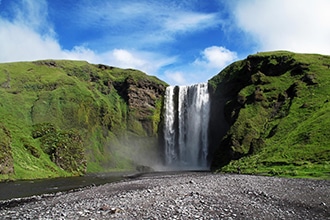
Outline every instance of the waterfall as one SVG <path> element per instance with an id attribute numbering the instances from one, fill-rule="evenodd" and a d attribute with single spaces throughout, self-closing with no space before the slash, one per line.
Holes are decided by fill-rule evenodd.
<path id="1" fill-rule="evenodd" d="M 171 86 L 167 87 L 165 97 L 164 133 L 165 149 L 165 161 L 167 166 L 180 169 L 207 169 L 208 167 L 207 159 L 208 149 L 208 130 L 210 105 L 209 101 L 208 84 L 206 83 L 189 86 Z"/>

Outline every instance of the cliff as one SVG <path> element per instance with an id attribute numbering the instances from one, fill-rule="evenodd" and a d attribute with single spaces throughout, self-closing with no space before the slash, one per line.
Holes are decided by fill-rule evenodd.
<path id="1" fill-rule="evenodd" d="M 80 61 L 43 60 L 45 61 L 8 63 L 0 64 L 0 179 L 29 179 L 62 176 L 80 175 L 86 172 L 94 172 L 112 170 L 123 170 L 134 169 L 139 166 L 143 156 L 148 157 L 148 153 L 155 153 L 158 139 L 158 127 L 166 84 L 155 77 L 149 76 L 139 71 L 130 69 L 121 69 L 104 65 L 95 65 Z"/>
<path id="2" fill-rule="evenodd" d="M 316 54 L 299 54 L 282 51 L 261 53 L 249 56 L 244 60 L 238 61 L 230 65 L 208 82 L 212 88 L 212 101 L 210 135 L 212 151 L 212 169 L 219 171 L 230 172 L 259 173 L 268 175 L 309 176 L 329 177 L 330 141 L 330 106 L 329 102 L 330 94 L 330 57 Z"/>

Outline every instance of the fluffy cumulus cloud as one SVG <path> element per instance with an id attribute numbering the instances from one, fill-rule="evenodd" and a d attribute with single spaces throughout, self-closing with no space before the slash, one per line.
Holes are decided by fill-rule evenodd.
<path id="1" fill-rule="evenodd" d="M 165 76 L 167 80 L 166 81 L 171 84 L 174 85 L 185 85 L 190 84 L 190 80 L 189 80 L 187 72 L 186 73 L 178 71 L 174 71 L 167 70 L 169 71 L 165 71 Z"/>
<path id="2" fill-rule="evenodd" d="M 210 46 L 212 47 L 205 48 L 201 53 L 201 57 L 196 59 L 194 62 L 195 65 L 205 67 L 203 68 L 210 69 L 220 70 L 222 69 L 236 59 L 237 59 L 237 55 L 236 52 L 231 51 L 221 46 Z"/>
<path id="3" fill-rule="evenodd" d="M 151 52 L 139 51 L 120 49 L 113 49 L 113 50 L 100 54 L 100 58 L 98 60 L 102 63 L 110 64 L 114 66 L 125 68 L 132 68 L 140 70 L 145 72 L 149 74 L 156 75 L 158 70 L 162 67 L 175 62 L 176 58 L 174 57 L 167 57 L 160 54 L 155 53 Z"/>
<path id="4" fill-rule="evenodd" d="M 129 52 L 125 50 L 121 49 L 115 49 L 113 52 L 113 54 L 114 58 L 118 61 L 123 65 L 141 66 L 145 65 L 145 61 L 138 58 L 136 58 Z"/>
<path id="5" fill-rule="evenodd" d="M 200 52 L 200 56 L 196 59 L 190 63 L 184 66 L 179 67 L 174 70 L 169 70 L 165 72 L 165 78 L 168 83 L 175 85 L 183 85 L 192 84 L 196 82 L 200 83 L 204 82 L 212 77 L 221 71 L 225 67 L 234 61 L 238 59 L 236 52 L 228 50 L 224 47 L 220 46 L 212 46 L 206 48 Z"/>
<path id="6" fill-rule="evenodd" d="M 11 17 L 2 17 L 0 13 L 0 47 L 1 51 L 0 56 L 0 62 L 27 60 L 32 60 L 49 56 L 61 57 L 62 53 L 60 46 L 53 37 L 54 34 L 52 30 L 51 25 L 47 25 L 47 6 L 46 1 L 40 1 L 37 2 L 33 1 L 29 1 L 13 2 L 12 8 L 8 13 Z"/>
<path id="7" fill-rule="evenodd" d="M 30 28 L 22 24 L 15 23 L 11 23 L 0 19 L 0 47 L 1 51 L 0 56 L 0 62 L 4 62 L 26 60 L 32 60 L 49 56 L 59 56 L 61 53 L 61 48 L 55 40 L 50 37 L 46 36 L 42 36 Z"/>
<path id="8" fill-rule="evenodd" d="M 241 0 L 234 7 L 234 16 L 239 27 L 246 32 L 252 35 L 257 45 L 259 50 L 277 50 L 281 49 L 299 52 L 316 53 L 330 54 L 330 15 L 329 11 L 330 5 L 330 1 L 326 0 L 276 0 L 269 0 L 261 1 L 257 0 L 245 1 Z"/>
<path id="9" fill-rule="evenodd" d="M 4 20 L 0 20 L 0 47 L 1 51 L 0 56 L 0 62 L 27 61 L 42 59 L 72 59 L 74 60 L 83 59 L 94 62 L 103 58 L 96 54 L 91 50 L 82 46 L 76 46 L 70 50 L 66 50 L 62 49 L 60 45 L 56 39 L 51 36 L 47 34 L 43 35 L 39 33 L 32 28 L 20 23 L 15 22 L 13 23 Z"/>
<path id="10" fill-rule="evenodd" d="M 8 18 L 0 16 L 0 62 L 25 61 L 50 58 L 59 59 L 71 59 L 88 56 L 91 58 L 95 57 L 95 54 L 87 49 L 80 47 L 75 47 L 71 50 L 66 50 L 62 49 L 56 38 L 51 24 L 47 20 L 47 6 L 46 1 L 23 1 L 13 4 L 13 8 L 11 10 L 12 17 Z"/>

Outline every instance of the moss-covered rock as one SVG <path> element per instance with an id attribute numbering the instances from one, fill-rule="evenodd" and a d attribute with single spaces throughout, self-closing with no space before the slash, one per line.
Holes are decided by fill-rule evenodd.
<path id="1" fill-rule="evenodd" d="M 12 174 L 14 171 L 14 166 L 12 154 L 11 143 L 12 142 L 11 138 L 12 138 L 9 130 L 1 123 L 0 124 L 0 174 Z"/>
<path id="2" fill-rule="evenodd" d="M 330 123 L 330 117 L 326 116 L 326 112 L 330 113 L 330 107 L 327 101 L 330 96 L 330 77 L 328 65 L 330 61 L 330 57 L 316 54 L 299 54 L 283 51 L 260 53 L 248 56 L 245 60 L 238 61 L 230 65 L 208 82 L 212 86 L 211 132 L 211 149 L 215 152 L 212 165 L 214 169 L 233 172 L 239 167 L 247 172 L 264 172 L 269 164 L 281 161 L 290 166 L 307 162 L 312 163 L 314 167 L 325 166 L 329 163 L 320 157 L 314 157 L 315 162 L 307 158 L 317 153 L 329 155 L 330 140 L 326 136 L 330 134 L 327 128 Z M 315 135 L 311 141 L 310 132 Z M 323 118 L 320 120 L 316 124 L 316 118 Z M 320 132 L 321 127 L 325 128 Z"/>

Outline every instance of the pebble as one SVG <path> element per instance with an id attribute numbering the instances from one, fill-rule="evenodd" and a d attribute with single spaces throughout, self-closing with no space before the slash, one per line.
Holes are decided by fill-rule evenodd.
<path id="1" fill-rule="evenodd" d="M 53 195 L 40 196 L 24 199 L 17 199 L 13 201 L 0 201 L 0 219 L 243 219 L 267 219 L 292 219 L 330 219 L 330 210 L 328 204 L 330 204 L 330 181 L 319 180 L 293 179 L 255 176 L 202 173 L 189 172 L 172 175 L 147 175 L 134 179 L 87 188 L 67 193 L 57 193 Z"/>

